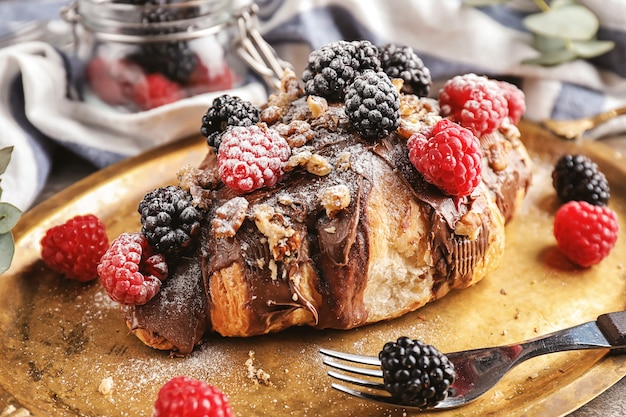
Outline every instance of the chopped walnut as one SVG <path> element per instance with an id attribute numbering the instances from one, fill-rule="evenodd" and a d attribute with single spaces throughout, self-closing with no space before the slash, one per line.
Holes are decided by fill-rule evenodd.
<path id="1" fill-rule="evenodd" d="M 299 247 L 301 242 L 301 237 L 288 225 L 286 220 L 281 214 L 276 212 L 272 207 L 266 204 L 260 204 L 254 207 L 254 217 L 255 223 L 260 232 L 268 239 L 268 244 L 274 260 L 281 260 L 286 256 L 292 255 Z"/>
<path id="2" fill-rule="evenodd" d="M 251 350 L 245 363 L 247 370 L 247 377 L 252 380 L 256 384 L 262 384 L 268 386 L 273 386 L 273 384 L 270 380 L 271 377 L 269 373 L 266 372 L 262 369 L 258 369 L 254 364 L 255 352 Z"/>
<path id="3" fill-rule="evenodd" d="M 351 199 L 349 188 L 343 184 L 331 186 L 321 191 L 319 197 L 321 204 L 326 209 L 326 214 L 330 217 L 336 212 L 341 210 L 349 206 Z"/>
<path id="4" fill-rule="evenodd" d="M 473 211 L 469 211 L 469 212 L 462 216 L 456 224 L 455 227 L 455 235 L 465 236 L 471 240 L 475 240 L 478 236 L 481 230 L 482 224 L 481 215 Z"/>
<path id="5" fill-rule="evenodd" d="M 106 395 L 108 395 L 112 393 L 114 385 L 114 382 L 112 377 L 107 377 L 102 379 L 99 385 L 98 390 L 101 394 Z"/>
<path id="6" fill-rule="evenodd" d="M 260 120 L 270 125 L 279 121 L 286 112 L 292 102 L 303 95 L 303 91 L 299 84 L 297 77 L 292 69 L 285 69 L 281 78 L 280 93 L 271 94 L 268 99 L 267 104 L 261 111 Z"/>
<path id="7" fill-rule="evenodd" d="M 284 168 L 284 171 L 288 172 L 299 166 L 305 166 L 312 157 L 312 147 L 301 147 L 292 149 L 292 154 L 288 160 Z"/>
<path id="8" fill-rule="evenodd" d="M 293 198 L 291 194 L 285 192 L 278 195 L 277 198 L 278 203 L 284 206 L 289 206 L 293 204 Z"/>
<path id="9" fill-rule="evenodd" d="M 318 96 L 311 95 L 307 97 L 307 105 L 312 114 L 315 119 L 324 115 L 328 109 L 328 103 L 326 99 Z"/>
<path id="10" fill-rule="evenodd" d="M 226 202 L 220 207 L 216 209 L 215 216 L 212 222 L 213 232 L 217 238 L 234 237 L 245 219 L 246 212 L 249 204 L 245 198 L 241 197 L 234 197 Z"/>
<path id="11" fill-rule="evenodd" d="M 506 117 L 499 129 L 506 139 L 508 139 L 515 147 L 519 143 L 521 136 L 518 126 L 514 124 Z"/>
<path id="12" fill-rule="evenodd" d="M 332 167 L 328 160 L 322 156 L 317 154 L 313 154 L 309 160 L 307 161 L 306 166 L 307 171 L 313 174 L 320 176 L 324 176 L 328 174 L 332 171 Z"/>
<path id="13" fill-rule="evenodd" d="M 284 93 L 293 101 L 304 95 L 304 92 L 301 86 L 295 73 L 292 69 L 287 68 L 283 72 L 281 78 L 280 91 Z"/>
<path id="14" fill-rule="evenodd" d="M 302 120 L 293 120 L 288 124 L 278 124 L 273 127 L 279 134 L 285 138 L 291 148 L 298 148 L 304 146 L 307 142 L 313 138 L 314 134 L 309 123 Z"/>
<path id="15" fill-rule="evenodd" d="M 413 95 L 401 95 L 400 102 L 400 114 L 401 118 L 399 123 L 398 132 L 407 139 L 413 134 L 422 130 L 427 127 L 435 125 L 441 118 L 432 104 L 426 99 L 422 99 Z"/>
<path id="16" fill-rule="evenodd" d="M 336 162 L 336 167 L 340 172 L 344 172 L 351 168 L 351 153 L 346 151 L 339 154 L 339 155 Z"/>
<path id="17" fill-rule="evenodd" d="M 192 196 L 192 204 L 201 209 L 206 209 L 211 205 L 213 195 L 212 191 L 220 181 L 219 175 L 215 161 L 215 154 L 212 152 L 208 152 L 207 156 L 198 169 L 188 164 L 180 168 L 176 173 L 179 185 L 182 189 L 190 192 Z"/>
<path id="18" fill-rule="evenodd" d="M 487 160 L 490 167 L 496 172 L 505 170 L 508 166 L 509 160 L 508 156 L 512 147 L 511 142 L 504 140 L 498 142 L 491 144 L 487 150 L 486 155 Z"/>

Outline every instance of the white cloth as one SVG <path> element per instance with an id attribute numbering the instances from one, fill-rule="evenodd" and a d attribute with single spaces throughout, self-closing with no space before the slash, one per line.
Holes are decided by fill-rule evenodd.
<path id="1" fill-rule="evenodd" d="M 67 67 L 61 52 L 45 42 L 33 41 L 15 45 L 0 50 L 0 90 L 10 92 L 0 100 L 0 148 L 13 145 L 14 149 L 11 162 L 2 178 L 3 200 L 23 209 L 30 207 L 44 183 L 49 167 L 46 163 L 46 156 L 41 144 L 48 138 L 82 156 L 97 166 L 102 167 L 162 144 L 199 133 L 201 118 L 215 97 L 225 91 L 200 95 L 147 111 L 135 113 L 126 113 L 92 101 L 79 101 L 68 97 Z M 227 92 L 259 104 L 266 98 L 266 89 L 262 84 L 253 83 Z M 17 89 L 14 78 L 19 75 L 23 89 L 23 118 L 15 112 Z"/>
<path id="2" fill-rule="evenodd" d="M 390 42 L 412 46 L 430 70 L 433 78 L 432 96 L 436 94 L 443 82 L 454 75 L 471 72 L 517 81 L 525 93 L 527 100 L 527 118 L 537 121 L 546 118 L 572 118 L 592 114 L 626 104 L 626 2 L 618 0 L 586 0 L 580 1 L 596 13 L 601 23 L 597 38 L 614 40 L 616 47 L 603 56 L 589 60 L 579 60 L 552 67 L 522 65 L 521 61 L 538 55 L 531 45 L 532 35 L 523 27 L 522 20 L 535 6 L 531 0 L 515 0 L 494 6 L 476 8 L 467 6 L 460 0 L 391 0 L 383 2 L 372 0 L 257 0 L 261 30 L 266 39 L 277 49 L 281 58 L 292 63 L 297 74 L 301 74 L 310 50 L 339 39 L 367 39 L 378 45 Z M 144 112 L 127 114 L 90 102 L 72 100 L 67 78 L 67 60 L 54 47 L 42 42 L 28 42 L 0 50 L 0 87 L 11 94 L 0 97 L 0 147 L 15 145 L 12 161 L 2 179 L 3 199 L 25 210 L 30 206 L 43 186 L 49 167 L 46 151 L 50 143 L 63 146 L 101 166 L 161 144 L 198 132 L 200 118 L 218 93 L 199 96 Z M 589 133 L 589 137 L 594 138 L 626 132 L 626 117 L 621 117 Z M 261 84 L 251 84 L 231 93 L 258 103 L 265 99 L 266 91 Z M 21 76 L 21 82 L 15 82 L 15 76 Z"/>

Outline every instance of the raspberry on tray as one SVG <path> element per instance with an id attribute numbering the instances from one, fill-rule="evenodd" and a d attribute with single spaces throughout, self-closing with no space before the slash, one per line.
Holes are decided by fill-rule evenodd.
<path id="1" fill-rule="evenodd" d="M 93 280 L 98 277 L 96 269 L 101 256 L 105 253 L 109 244 L 104 224 L 93 213 L 74 217 L 63 224 L 49 228 L 41 241 L 41 257 L 48 266 L 56 271 L 64 274 L 67 278 L 85 282 Z"/>

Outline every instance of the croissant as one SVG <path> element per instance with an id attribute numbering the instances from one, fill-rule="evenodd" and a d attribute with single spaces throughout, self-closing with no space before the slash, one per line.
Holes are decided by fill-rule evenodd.
<path id="1" fill-rule="evenodd" d="M 130 331 L 149 347 L 187 354 L 209 334 L 246 337 L 281 331 L 293 326 L 308 326 L 318 329 L 347 329 L 399 317 L 451 292 L 474 285 L 499 266 L 505 247 L 505 224 L 513 219 L 531 182 L 531 163 L 517 128 L 512 122 L 478 138 L 482 153 L 482 179 L 469 196 L 449 196 L 427 181 L 411 162 L 407 150 L 407 138 L 443 120 L 437 101 L 400 91 L 400 118 L 398 127 L 376 141 L 366 140 L 352 127 L 343 102 L 332 102 L 304 93 L 293 73 L 286 71 L 280 92 L 273 94 L 262 108 L 258 123 L 285 136 L 293 148 L 282 179 L 272 186 L 242 193 L 225 186 L 219 178 L 217 154 L 212 146 L 198 167 L 182 167 L 178 174 L 179 186 L 192 194 L 196 205 L 205 209 L 194 248 L 172 267 L 158 294 L 144 305 L 123 306 L 123 314 Z"/>

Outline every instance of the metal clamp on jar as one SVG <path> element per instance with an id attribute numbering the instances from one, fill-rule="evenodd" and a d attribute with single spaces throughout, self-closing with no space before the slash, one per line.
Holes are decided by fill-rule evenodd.
<path id="1" fill-rule="evenodd" d="M 73 24 L 76 54 L 85 65 L 86 94 L 108 105 L 131 111 L 143 111 L 203 93 L 227 90 L 241 86 L 248 81 L 249 69 L 259 74 L 270 88 L 277 88 L 284 68 L 289 65 L 277 58 L 273 50 L 264 40 L 257 29 L 256 6 L 248 0 L 236 2 L 236 9 L 230 0 L 77 0 L 61 12 L 64 18 Z"/>

